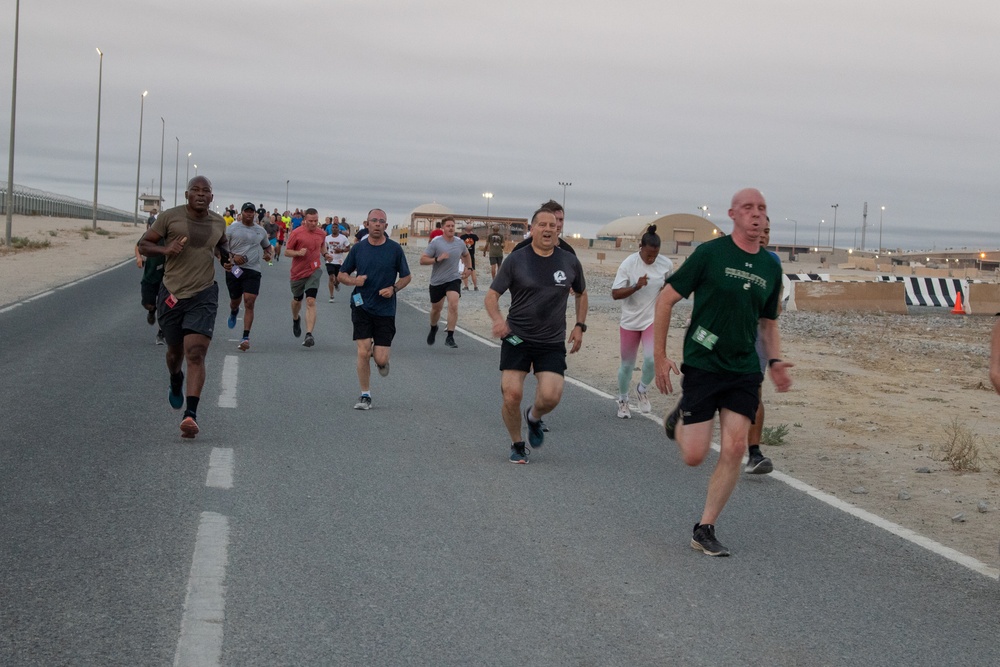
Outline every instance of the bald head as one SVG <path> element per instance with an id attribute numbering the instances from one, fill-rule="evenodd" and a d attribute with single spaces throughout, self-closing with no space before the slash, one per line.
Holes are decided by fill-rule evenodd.
<path id="1" fill-rule="evenodd" d="M 749 198 L 755 199 L 764 200 L 763 194 L 758 190 L 754 188 L 744 188 L 733 195 L 731 202 L 731 208 L 734 209 L 738 208 L 741 202 Z"/>

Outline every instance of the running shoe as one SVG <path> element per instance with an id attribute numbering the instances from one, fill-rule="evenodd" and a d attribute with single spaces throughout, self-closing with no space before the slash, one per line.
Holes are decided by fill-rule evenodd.
<path id="1" fill-rule="evenodd" d="M 379 365 L 376 363 L 379 375 L 382 377 L 388 377 L 390 370 L 389 362 L 387 361 L 385 365 Z"/>
<path id="2" fill-rule="evenodd" d="M 528 441 L 533 449 L 537 449 L 542 446 L 544 439 L 544 433 L 542 429 L 542 425 L 540 421 L 532 421 L 529 416 L 531 409 L 530 405 L 524 409 L 524 418 L 527 425 L 528 435 Z"/>
<path id="3" fill-rule="evenodd" d="M 329 299 L 329 303 L 334 303 L 335 301 L 334 297 L 331 295 Z"/>
<path id="4" fill-rule="evenodd" d="M 449 333 L 446 337 L 445 344 L 447 347 L 454 348 L 458 347 L 456 342 L 455 342 L 453 333 Z"/>
<path id="5" fill-rule="evenodd" d="M 181 434 L 182 438 L 191 439 L 195 438 L 199 432 L 199 428 L 193 415 L 189 415 L 184 417 L 180 425 Z"/>
<path id="6" fill-rule="evenodd" d="M 427 337 L 427 344 L 432 346 L 435 342 L 436 334 L 438 330 L 438 326 L 431 326 L 430 331 Z"/>
<path id="7" fill-rule="evenodd" d="M 623 399 L 619 399 L 617 402 L 618 406 L 617 417 L 621 419 L 627 419 L 631 418 L 631 414 L 627 400 Z"/>
<path id="8" fill-rule="evenodd" d="M 696 524 L 694 528 L 693 535 L 691 542 L 691 548 L 702 551 L 705 555 L 722 557 L 730 555 L 730 551 L 716 539 L 715 534 L 714 525 L 708 524 Z"/>
<path id="9" fill-rule="evenodd" d="M 165 345 L 165 338 L 162 332 L 163 331 L 159 331 L 156 336 L 156 339 L 155 344 L 158 345 Z"/>
<path id="10" fill-rule="evenodd" d="M 238 345 L 238 349 L 242 351 L 247 351 L 250 346 L 250 342 L 248 337 L 244 337 Z"/>
<path id="11" fill-rule="evenodd" d="M 307 332 L 305 336 L 304 340 L 302 344 L 305 347 L 312 347 L 315 343 L 314 338 L 312 334 Z"/>
<path id="12" fill-rule="evenodd" d="M 525 448 L 525 444 L 522 440 L 521 442 L 513 443 L 510 449 L 510 454 L 509 459 L 510 463 L 519 464 L 528 464 L 528 453 Z"/>
<path id="13" fill-rule="evenodd" d="M 301 324 L 300 319 L 293 319 L 292 331 L 294 336 L 297 337 L 301 336 Z"/>
<path id="14" fill-rule="evenodd" d="M 155 310 L 150 310 L 147 314 L 147 323 L 150 325 L 154 325 L 156 321 L 156 315 Z"/>
<path id="15" fill-rule="evenodd" d="M 358 402 L 354 405 L 354 409 L 359 410 L 370 410 L 372 406 L 371 403 L 371 397 L 363 395 L 359 397 Z"/>
<path id="16" fill-rule="evenodd" d="M 651 412 L 651 405 L 648 396 L 648 391 L 644 390 L 640 391 L 637 386 L 636 393 L 638 407 L 641 413 L 648 414 Z"/>
<path id="17" fill-rule="evenodd" d="M 236 325 L 237 321 L 237 317 L 239 312 L 238 308 L 237 310 L 231 312 L 228 319 L 227 324 L 229 329 L 234 329 Z"/>
<path id="18" fill-rule="evenodd" d="M 182 408 L 184 404 L 184 398 L 182 394 L 183 382 L 183 373 L 181 373 L 180 381 L 175 385 L 171 381 L 168 392 L 168 399 L 169 403 L 173 409 L 178 410 Z"/>
<path id="19" fill-rule="evenodd" d="M 680 404 L 678 401 L 678 404 L 666 417 L 664 421 L 664 425 L 666 436 L 670 441 L 675 441 L 675 431 L 681 415 Z"/>
<path id="20" fill-rule="evenodd" d="M 773 465 L 770 459 L 758 451 L 749 454 L 749 459 L 745 468 L 745 472 L 749 474 L 767 474 L 773 472 Z"/>

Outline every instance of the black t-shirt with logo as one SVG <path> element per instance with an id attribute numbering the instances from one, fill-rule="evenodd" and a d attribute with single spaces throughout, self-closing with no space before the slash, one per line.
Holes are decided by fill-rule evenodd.
<path id="1" fill-rule="evenodd" d="M 535 343 L 554 344 L 563 343 L 566 336 L 566 307 L 571 288 L 576 294 L 582 294 L 586 288 L 582 265 L 576 256 L 557 248 L 547 257 L 539 256 L 531 247 L 510 254 L 501 266 L 490 288 L 500 294 L 509 290 L 511 294 L 511 306 L 506 320 L 512 332 L 523 339 Z"/>

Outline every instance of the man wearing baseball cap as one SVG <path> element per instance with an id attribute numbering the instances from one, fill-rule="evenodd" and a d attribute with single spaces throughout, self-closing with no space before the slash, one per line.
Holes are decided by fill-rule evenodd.
<path id="1" fill-rule="evenodd" d="M 270 262 L 272 253 L 266 230 L 256 223 L 256 207 L 251 201 L 243 204 L 239 220 L 225 229 L 231 254 L 228 262 L 223 265 L 226 270 L 226 283 L 230 297 L 230 313 L 227 324 L 229 329 L 234 329 L 238 318 L 241 299 L 245 307 L 243 332 L 238 348 L 242 351 L 247 351 L 250 346 L 249 338 L 254 316 L 255 302 L 260 290 L 262 260 Z"/>

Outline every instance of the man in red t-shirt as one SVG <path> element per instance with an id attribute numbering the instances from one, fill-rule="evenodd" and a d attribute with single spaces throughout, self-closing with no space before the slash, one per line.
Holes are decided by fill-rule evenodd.
<path id="1" fill-rule="evenodd" d="M 302 225 L 293 230 L 289 235 L 284 254 L 293 259 L 290 273 L 292 297 L 293 333 L 298 338 L 302 333 L 299 315 L 303 298 L 306 300 L 306 332 L 302 346 L 309 347 L 314 346 L 313 330 L 316 320 L 316 298 L 322 275 L 322 268 L 326 260 L 331 262 L 332 256 L 323 257 L 321 252 L 325 243 L 325 233 L 318 225 L 319 217 L 316 209 L 310 208 L 305 211 Z"/>

